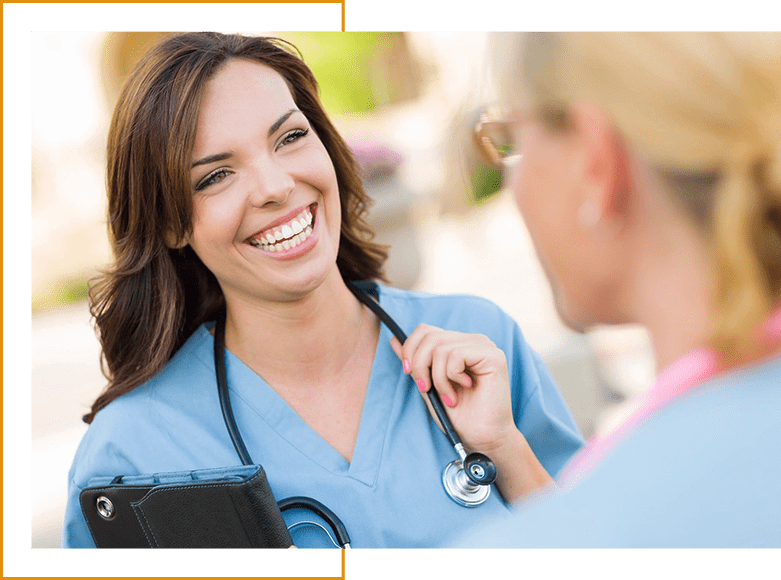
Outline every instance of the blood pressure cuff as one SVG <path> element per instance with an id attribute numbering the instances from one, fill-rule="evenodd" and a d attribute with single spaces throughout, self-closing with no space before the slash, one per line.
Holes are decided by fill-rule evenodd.
<path id="1" fill-rule="evenodd" d="M 95 543 L 98 548 L 289 548 L 293 543 L 260 464 L 235 467 L 144 475 L 94 478 L 79 496 L 81 508 Z"/>

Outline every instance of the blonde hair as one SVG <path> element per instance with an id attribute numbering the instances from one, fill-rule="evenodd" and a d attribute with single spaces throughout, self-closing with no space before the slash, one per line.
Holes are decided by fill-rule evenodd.
<path id="1" fill-rule="evenodd" d="M 743 355 L 756 348 L 759 326 L 781 301 L 781 34 L 773 33 L 531 33 L 524 35 L 500 35 L 497 53 L 502 55 L 498 78 L 517 79 L 520 70 L 523 83 L 504 83 L 505 101 L 518 103 L 561 125 L 569 105 L 578 101 L 592 101 L 602 106 L 623 138 L 649 161 L 682 204 L 708 235 L 714 262 L 713 300 L 716 313 L 711 344 L 728 357 Z"/>

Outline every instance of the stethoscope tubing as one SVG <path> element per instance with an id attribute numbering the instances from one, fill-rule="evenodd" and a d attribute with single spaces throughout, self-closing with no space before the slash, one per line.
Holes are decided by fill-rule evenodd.
<path id="1" fill-rule="evenodd" d="M 243 441 L 233 414 L 227 383 L 227 377 L 225 359 L 225 322 L 226 312 L 223 308 L 218 315 L 215 328 L 214 341 L 214 353 L 215 369 L 218 387 L 218 392 L 223 418 L 237 454 L 244 465 L 253 465 L 254 463 Z"/>
<path id="2" fill-rule="evenodd" d="M 374 283 L 348 282 L 347 285 L 359 301 L 368 307 L 389 329 L 402 346 L 406 342 L 407 336 L 404 332 L 393 319 L 381 306 L 378 302 L 370 296 L 367 286 Z M 449 441 L 453 447 L 462 446 L 460 439 L 449 419 L 437 390 L 433 386 L 427 392 L 428 399 Z"/>
<path id="3" fill-rule="evenodd" d="M 225 361 L 225 310 L 222 310 L 217 318 L 214 337 L 214 357 L 219 399 L 224 420 L 230 437 L 240 459 L 244 465 L 255 465 L 247 450 L 239 431 L 232 409 L 227 382 L 227 375 Z M 293 496 L 277 502 L 280 512 L 296 508 L 308 509 L 325 520 L 333 531 L 339 545 L 343 548 L 349 548 L 351 540 L 344 524 L 336 514 L 326 506 L 313 498 L 301 496 Z"/>
<path id="4" fill-rule="evenodd" d="M 223 308 L 217 316 L 214 337 L 214 358 L 219 400 L 225 424 L 237 454 L 244 465 L 255 465 L 245 445 L 234 417 L 228 389 L 225 359 L 225 334 L 226 312 Z M 308 509 L 323 518 L 333 530 L 337 541 L 343 548 L 350 546 L 350 538 L 342 521 L 326 506 L 313 498 L 298 496 L 278 501 L 280 511 L 296 508 Z M 369 282 L 347 282 L 348 287 L 360 302 L 367 306 L 389 329 L 403 346 L 408 337 L 394 320 L 370 294 L 376 293 L 376 283 Z M 427 392 L 427 396 L 447 438 L 462 459 L 450 463 L 445 472 L 445 477 L 456 463 L 456 471 L 461 471 L 469 461 L 459 437 L 450 421 L 437 391 L 432 387 Z M 443 480 L 448 495 L 462 505 L 477 505 L 487 498 L 487 486 L 479 501 L 471 501 L 459 498 L 447 481 Z M 468 494 L 478 487 L 467 483 Z M 482 457 L 490 463 L 489 459 L 479 454 L 471 454 Z"/>

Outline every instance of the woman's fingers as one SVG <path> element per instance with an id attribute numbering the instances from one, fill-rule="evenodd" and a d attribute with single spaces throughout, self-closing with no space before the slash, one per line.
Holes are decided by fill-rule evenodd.
<path id="1" fill-rule="evenodd" d="M 446 375 L 449 380 L 463 388 L 471 388 L 474 383 L 472 376 L 469 374 L 463 347 L 457 347 L 448 352 L 444 366 Z"/>
<path id="2" fill-rule="evenodd" d="M 457 399 L 455 391 L 442 371 L 443 352 L 436 349 L 447 342 L 448 334 L 455 335 L 459 333 L 449 333 L 438 328 L 420 324 L 408 338 L 402 348 L 402 362 L 407 361 L 409 368 L 409 372 L 421 392 L 427 392 L 432 386 L 436 387 L 444 404 L 450 407 L 456 405 Z"/>
<path id="3" fill-rule="evenodd" d="M 431 349 L 431 377 L 433 381 L 433 385 L 438 392 L 443 403 L 449 407 L 457 405 L 458 397 L 447 371 L 447 361 L 449 353 L 439 345 Z"/>
<path id="4" fill-rule="evenodd" d="M 390 342 L 392 348 L 394 352 L 401 361 L 403 357 L 402 352 L 402 347 L 398 339 L 394 336 L 392 337 Z M 404 373 L 408 373 L 408 370 L 405 369 Z"/>
<path id="5" fill-rule="evenodd" d="M 444 405 L 449 408 L 448 417 L 466 445 L 475 449 L 490 448 L 503 438 L 510 427 L 514 428 L 506 356 L 489 338 L 483 335 L 448 331 L 425 325 L 419 325 L 402 346 L 395 338 L 391 340 L 392 348 L 401 361 L 405 372 L 411 376 L 422 393 L 428 392 L 433 385 Z M 429 397 L 423 396 L 431 414 L 436 417 L 430 404 Z"/>
<path id="6" fill-rule="evenodd" d="M 404 372 L 410 374 L 421 392 L 426 392 L 434 385 L 446 406 L 452 407 L 456 405 L 459 397 L 458 392 L 459 388 L 468 389 L 475 385 L 475 375 L 471 365 L 479 364 L 497 349 L 487 337 L 442 330 L 421 323 L 402 345 L 394 337 L 391 341 L 392 348 L 402 362 Z"/>
<path id="7" fill-rule="evenodd" d="M 424 391 L 430 387 L 427 368 L 430 367 L 430 356 L 426 365 L 426 360 L 427 353 L 420 349 L 421 344 L 432 331 L 439 330 L 424 324 L 420 324 L 407 338 L 401 348 L 400 358 L 405 372 L 413 377 L 421 390 Z M 424 384 L 424 388 L 420 387 Z"/>

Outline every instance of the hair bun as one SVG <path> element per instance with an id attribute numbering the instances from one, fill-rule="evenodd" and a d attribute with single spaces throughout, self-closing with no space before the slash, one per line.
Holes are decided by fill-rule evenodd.
<path id="1" fill-rule="evenodd" d="M 757 179 L 762 190 L 767 196 L 768 190 L 776 192 L 771 196 L 781 201 L 781 101 L 775 98 L 763 106 L 757 105 L 755 113 L 755 130 L 758 136 L 753 159 L 749 166 L 757 171 Z"/>
<path id="2" fill-rule="evenodd" d="M 781 130 L 776 135 L 776 140 L 773 146 L 766 167 L 765 176 L 765 183 L 767 188 L 776 191 L 776 195 L 781 202 Z"/>
<path id="3" fill-rule="evenodd" d="M 781 200 L 781 123 L 768 123 L 761 127 L 762 135 L 755 134 L 751 137 L 747 137 L 734 143 L 723 166 L 727 177 L 742 177 L 755 185 L 765 195 L 771 192 L 777 192 L 770 197 L 778 196 Z"/>

